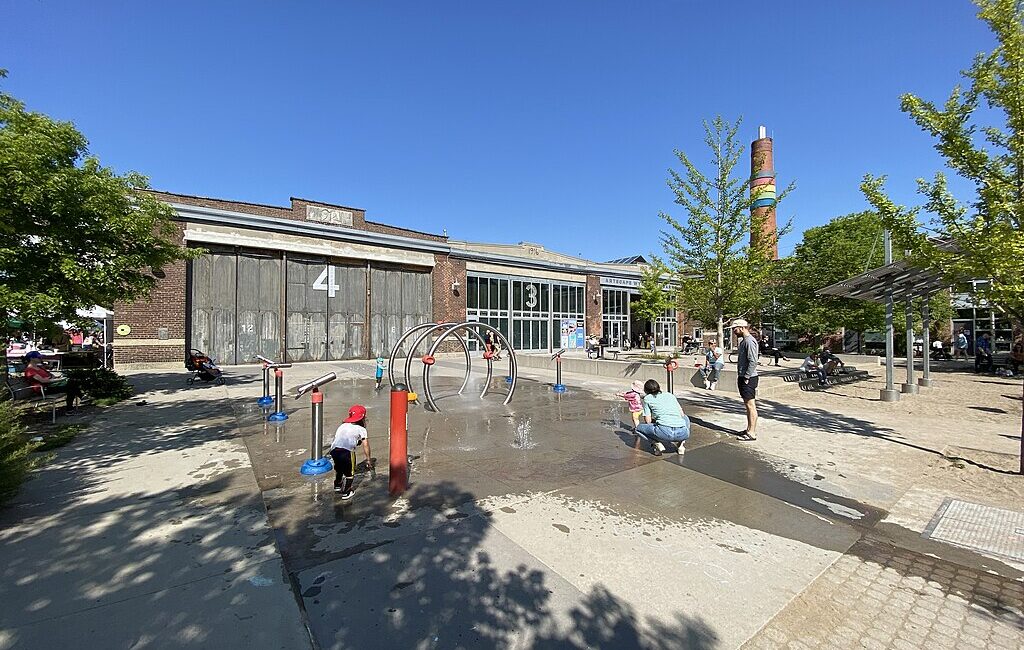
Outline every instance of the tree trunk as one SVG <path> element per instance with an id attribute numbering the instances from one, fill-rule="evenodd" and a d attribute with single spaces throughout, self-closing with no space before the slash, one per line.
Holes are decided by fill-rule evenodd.
<path id="1" fill-rule="evenodd" d="M 726 342 L 724 336 L 724 331 L 723 314 L 721 310 L 719 310 L 717 320 L 717 335 L 718 345 L 724 348 L 731 347 Z"/>
<path id="2" fill-rule="evenodd" d="M 1021 428 L 1020 432 L 1021 436 L 1020 459 L 1020 474 L 1024 475 L 1024 384 L 1022 384 L 1022 403 L 1021 401 L 1022 409 Z"/>

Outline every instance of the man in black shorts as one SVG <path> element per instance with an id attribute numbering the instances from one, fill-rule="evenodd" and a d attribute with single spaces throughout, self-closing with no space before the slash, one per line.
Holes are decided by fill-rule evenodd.
<path id="1" fill-rule="evenodd" d="M 759 347 L 757 341 L 750 333 L 749 324 L 746 320 L 739 318 L 733 320 L 730 326 L 734 334 L 739 340 L 737 368 L 738 386 L 739 393 L 744 403 L 747 419 L 747 429 L 738 436 L 738 440 L 749 441 L 756 440 L 756 429 L 758 416 L 755 399 L 758 382 L 757 364 Z"/>

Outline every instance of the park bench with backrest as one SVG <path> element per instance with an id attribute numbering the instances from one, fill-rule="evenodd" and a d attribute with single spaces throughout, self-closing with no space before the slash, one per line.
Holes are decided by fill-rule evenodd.
<path id="1" fill-rule="evenodd" d="M 47 394 L 44 386 L 29 382 L 23 375 L 4 373 L 5 398 L 11 399 L 14 403 L 35 406 L 48 406 L 51 410 L 51 421 L 56 422 L 56 411 L 58 403 L 64 399 L 63 395 Z"/>
<path id="2" fill-rule="evenodd" d="M 820 384 L 817 372 L 809 377 L 802 372 L 792 372 L 784 375 L 784 382 L 798 382 L 800 390 L 809 391 L 823 390 L 835 385 L 856 382 L 870 377 L 870 373 L 847 364 L 828 376 L 828 384 Z"/>

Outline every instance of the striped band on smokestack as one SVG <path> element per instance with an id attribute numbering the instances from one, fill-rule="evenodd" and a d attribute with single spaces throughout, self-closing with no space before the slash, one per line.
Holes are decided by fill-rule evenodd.
<path id="1" fill-rule="evenodd" d="M 777 203 L 777 192 L 773 156 L 773 140 L 766 136 L 765 126 L 759 126 L 759 138 L 751 143 L 751 175 L 749 183 L 750 196 L 752 200 L 751 208 L 752 222 L 756 219 L 762 221 L 762 233 L 751 232 L 751 246 L 771 245 L 774 259 L 778 259 L 778 248 L 776 238 L 777 225 L 775 208 Z"/>

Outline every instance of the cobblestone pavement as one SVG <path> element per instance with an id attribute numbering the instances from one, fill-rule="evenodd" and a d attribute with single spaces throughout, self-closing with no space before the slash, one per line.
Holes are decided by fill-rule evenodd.
<path id="1" fill-rule="evenodd" d="M 863 648 L 868 650 L 930 648 L 972 648 L 998 650 L 1013 650 L 1024 647 L 1024 583 L 970 569 L 956 564 L 875 541 L 865 539 L 858 542 L 744 645 L 744 649 Z"/>

